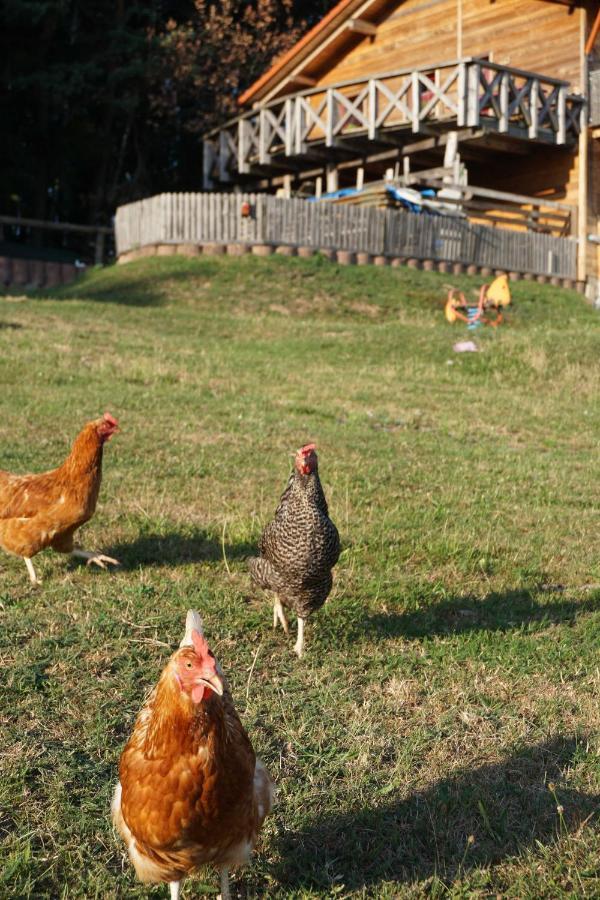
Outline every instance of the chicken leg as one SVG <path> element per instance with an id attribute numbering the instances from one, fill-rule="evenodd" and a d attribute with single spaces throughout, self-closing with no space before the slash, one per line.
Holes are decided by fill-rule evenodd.
<path id="1" fill-rule="evenodd" d="M 220 900 L 231 900 L 231 896 L 229 884 L 229 879 L 227 866 L 220 869 L 220 883 L 221 889 Z"/>
<path id="2" fill-rule="evenodd" d="M 289 627 L 281 601 L 276 597 L 274 602 L 273 623 L 273 628 L 276 629 L 278 621 L 279 621 L 286 635 L 289 634 Z"/>
<path id="3" fill-rule="evenodd" d="M 179 900 L 180 893 L 180 889 L 181 881 L 175 881 L 169 882 L 170 892 L 170 896 L 171 900 Z"/>
<path id="4" fill-rule="evenodd" d="M 73 549 L 70 555 L 87 560 L 86 561 L 86 565 L 90 565 L 93 563 L 104 569 L 108 568 L 106 564 L 115 565 L 120 565 L 119 561 L 115 559 L 95 551 L 87 551 L 80 549 Z"/>
<path id="5" fill-rule="evenodd" d="M 298 629 L 297 640 L 295 645 L 294 650 L 299 658 L 301 658 L 303 654 L 304 642 L 304 631 L 305 619 L 301 617 L 298 617 Z"/>
<path id="6" fill-rule="evenodd" d="M 38 586 L 42 584 L 42 580 L 38 579 L 31 559 L 25 556 L 24 559 L 29 575 L 32 585 Z"/>

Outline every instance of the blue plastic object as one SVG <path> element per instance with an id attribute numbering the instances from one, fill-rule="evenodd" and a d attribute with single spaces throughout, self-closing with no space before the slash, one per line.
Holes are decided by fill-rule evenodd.
<path id="1" fill-rule="evenodd" d="M 479 306 L 472 306 L 467 308 L 467 316 L 468 320 L 467 327 L 468 329 L 473 330 L 481 326 L 482 322 L 479 316 Z"/>

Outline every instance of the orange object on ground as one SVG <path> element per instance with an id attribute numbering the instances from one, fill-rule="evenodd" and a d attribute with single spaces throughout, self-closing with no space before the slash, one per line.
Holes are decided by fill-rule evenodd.
<path id="1" fill-rule="evenodd" d="M 485 284 L 481 286 L 477 307 L 469 306 L 463 293 L 453 289 L 449 290 L 444 310 L 447 321 L 452 324 L 458 320 L 463 321 L 473 327 L 476 323 L 487 324 L 495 327 L 503 321 L 503 309 L 511 304 L 511 297 L 507 275 L 497 277 L 491 284 Z M 490 317 L 490 313 L 495 314 L 495 318 Z"/>

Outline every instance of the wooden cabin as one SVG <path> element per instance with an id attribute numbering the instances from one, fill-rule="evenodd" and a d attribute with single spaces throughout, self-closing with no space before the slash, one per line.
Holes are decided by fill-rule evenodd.
<path id="1" fill-rule="evenodd" d="M 600 0 L 343 0 L 240 97 L 240 115 L 204 138 L 204 185 L 207 190 L 256 190 L 315 195 L 395 177 L 405 184 L 430 184 L 456 190 L 458 201 L 471 197 L 470 217 L 490 217 L 497 227 L 523 228 L 523 211 L 531 213 L 525 226 L 577 236 L 577 279 L 595 300 L 599 295 L 600 180 L 600 38 Z M 543 203 L 547 216 L 539 221 Z"/>

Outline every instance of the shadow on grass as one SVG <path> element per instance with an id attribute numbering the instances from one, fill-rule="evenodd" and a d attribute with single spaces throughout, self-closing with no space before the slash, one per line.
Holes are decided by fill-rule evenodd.
<path id="1" fill-rule="evenodd" d="M 8 322 L 4 322 L 0 321 L 0 330 L 16 330 L 24 328 L 20 323 Z"/>
<path id="2" fill-rule="evenodd" d="M 120 267 L 112 266 L 98 272 L 93 272 L 78 279 L 72 283 L 45 291 L 37 291 L 35 296 L 56 299 L 74 299 L 139 307 L 163 305 L 168 300 L 174 284 L 182 282 L 189 286 L 190 279 L 197 278 L 205 280 L 216 276 L 219 272 L 218 263 L 213 260 L 200 258 L 191 261 L 173 256 L 140 261 Z M 193 290 L 188 291 L 193 297 Z"/>
<path id="3" fill-rule="evenodd" d="M 119 560 L 121 569 L 128 570 L 137 569 L 141 566 L 172 566 L 191 563 L 223 560 L 223 547 L 220 541 L 202 530 L 191 532 L 172 532 L 165 534 L 152 533 L 141 535 L 133 541 L 113 544 L 102 552 Z M 256 551 L 256 543 L 240 542 L 235 544 L 224 544 L 225 555 L 228 561 L 254 555 Z"/>
<path id="4" fill-rule="evenodd" d="M 583 613 L 600 610 L 600 590 L 582 600 L 570 600 L 566 599 L 543 603 L 536 601 L 535 596 L 543 591 L 539 588 L 509 590 L 505 592 L 493 592 L 482 598 L 467 595 L 433 603 L 416 611 L 386 614 L 374 614 L 363 618 L 358 626 L 361 631 L 381 637 L 391 637 L 422 638 L 435 635 L 450 635 L 482 630 L 493 631 L 511 631 L 530 625 L 544 627 L 549 624 L 570 623 Z"/>
<path id="5" fill-rule="evenodd" d="M 582 822 L 600 811 L 600 797 L 556 787 L 556 798 L 547 786 L 554 781 L 560 784 L 561 772 L 572 764 L 578 745 L 577 738 L 560 736 L 548 742 L 524 749 L 502 762 L 463 770 L 403 799 L 391 799 L 377 807 L 360 809 L 347 813 L 338 810 L 327 816 L 320 816 L 305 830 L 284 835 L 281 850 L 282 861 L 277 876 L 281 883 L 298 888 L 328 889 L 343 884 L 347 890 L 369 889 L 383 881 L 422 881 L 436 875 L 445 881 L 452 881 L 463 871 L 496 863 L 527 848 L 535 849 L 536 843 L 551 844 L 559 833 L 574 832 Z M 564 808 L 562 823 L 557 812 L 557 800 Z"/>

